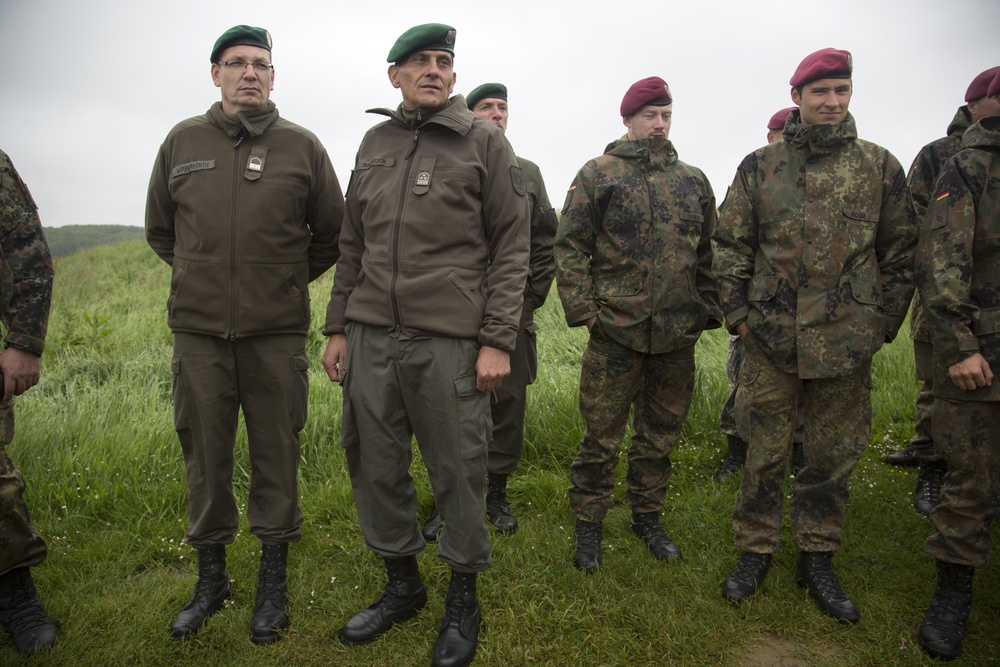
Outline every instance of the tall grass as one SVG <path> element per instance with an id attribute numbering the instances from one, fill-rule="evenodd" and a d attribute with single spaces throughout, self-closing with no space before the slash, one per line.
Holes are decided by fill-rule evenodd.
<path id="1" fill-rule="evenodd" d="M 194 551 L 181 543 L 185 527 L 186 490 L 170 400 L 171 337 L 164 321 L 169 271 L 140 241 L 86 251 L 58 263 L 55 300 L 41 384 L 18 402 L 16 440 L 9 450 L 26 476 L 32 516 L 51 546 L 48 562 L 33 570 L 48 609 L 63 631 L 57 647 L 33 659 L 21 659 L 8 641 L 0 639 L 0 664 L 85 665 L 427 665 L 441 617 L 449 573 L 430 547 L 419 558 L 430 595 L 428 609 L 368 647 L 346 648 L 337 641 L 335 631 L 349 616 L 378 597 L 384 580 L 380 560 L 364 550 L 339 441 L 341 396 L 317 363 L 326 340 L 311 333 L 310 419 L 302 435 L 301 502 L 305 516 L 304 537 L 290 552 L 291 632 L 277 646 L 257 647 L 248 642 L 260 545 L 244 528 L 228 553 L 237 595 L 192 642 L 176 643 L 167 638 L 167 624 L 190 594 L 194 579 Z M 539 316 L 539 377 L 529 394 L 525 458 L 510 484 L 510 499 L 522 525 L 516 536 L 494 536 L 493 568 L 479 579 L 485 624 L 476 665 L 932 665 L 916 645 L 916 633 L 934 586 L 934 562 L 920 551 L 932 525 L 909 508 L 915 473 L 881 464 L 882 454 L 904 445 L 913 430 L 912 350 L 904 335 L 876 357 L 873 442 L 854 475 L 844 546 L 834 565 L 863 613 L 860 625 L 846 628 L 821 615 L 793 582 L 794 551 L 787 531 L 770 576 L 755 599 L 739 607 L 723 601 L 718 588 L 736 560 L 729 523 L 737 484 L 716 485 L 711 478 L 724 444 L 718 433 L 718 410 L 728 390 L 724 369 L 727 336 L 718 330 L 704 335 L 697 349 L 698 372 L 695 399 L 678 448 L 664 524 L 684 553 L 683 562 L 655 563 L 627 529 L 623 464 L 619 472 L 620 492 L 605 525 L 605 567 L 589 577 L 571 567 L 573 521 L 567 506 L 568 467 L 583 431 L 576 406 L 580 356 L 587 340 L 582 331 L 566 329 L 555 292 Z M 976 596 L 961 664 L 999 664 L 1000 569 L 994 562 L 976 575 Z M 238 440 L 237 497 L 244 508 L 248 479 L 245 430 Z M 314 330 L 318 333 L 332 276 L 325 276 L 313 286 Z M 413 469 L 424 516 L 430 507 L 430 488 L 418 457 Z"/>

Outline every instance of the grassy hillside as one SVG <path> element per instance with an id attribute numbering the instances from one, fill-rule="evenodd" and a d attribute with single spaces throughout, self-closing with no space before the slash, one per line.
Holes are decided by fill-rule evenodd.
<path id="1" fill-rule="evenodd" d="M 116 225 L 67 225 L 59 227 L 45 227 L 45 234 L 53 256 L 57 258 L 66 257 L 81 249 L 97 246 L 114 244 L 126 241 L 144 238 L 144 229 L 138 226 Z"/>
<path id="2" fill-rule="evenodd" d="M 339 439 L 341 389 L 326 380 L 318 362 L 325 340 L 318 334 L 332 275 L 314 285 L 310 419 L 302 435 L 301 501 L 305 517 L 303 541 L 290 550 L 291 633 L 275 646 L 257 647 L 248 642 L 260 543 L 244 528 L 228 554 L 237 595 L 192 642 L 176 643 L 167 638 L 167 625 L 189 596 L 195 577 L 194 550 L 180 543 L 184 533 L 186 493 L 181 455 L 172 424 L 170 359 L 172 338 L 164 323 L 169 271 L 141 241 L 84 251 L 58 262 L 55 301 L 41 384 L 18 402 L 18 435 L 9 451 L 26 476 L 33 517 L 50 544 L 49 560 L 34 572 L 49 611 L 63 629 L 58 647 L 32 660 L 21 660 L 8 640 L 0 639 L 0 664 L 77 665 L 427 665 L 442 615 L 448 572 L 430 547 L 419 558 L 430 595 L 428 608 L 369 647 L 342 647 L 334 633 L 352 613 L 376 600 L 384 583 L 380 559 L 364 550 Z M 605 567 L 589 577 L 571 567 L 573 521 L 567 506 L 568 469 L 582 432 L 576 401 L 583 332 L 566 328 L 555 292 L 540 313 L 540 375 L 529 396 L 526 455 L 521 469 L 511 480 L 510 498 L 522 525 L 516 536 L 494 538 L 493 567 L 479 580 L 485 623 L 476 665 L 929 665 L 915 639 L 934 586 L 934 562 L 920 551 L 932 525 L 909 507 L 915 473 L 883 465 L 881 455 L 904 444 L 913 431 L 912 350 L 905 337 L 877 355 L 874 374 L 876 416 L 872 444 L 854 475 L 843 549 L 834 561 L 842 581 L 861 609 L 862 623 L 846 628 L 823 616 L 793 581 L 795 553 L 787 527 L 771 573 L 755 599 L 738 608 L 721 599 L 719 586 L 737 559 L 729 522 L 737 485 L 717 486 L 711 479 L 724 442 L 717 432 L 717 413 L 728 389 L 724 373 L 726 335 L 716 330 L 700 340 L 695 403 L 677 451 L 664 524 L 685 555 L 681 563 L 655 563 L 629 531 L 623 485 L 605 525 Z M 961 665 L 1000 665 L 1000 567 L 996 560 L 976 575 L 975 602 Z M 248 479 L 245 431 L 238 442 L 237 498 L 244 509 Z M 421 497 L 421 519 L 430 507 L 430 486 L 417 456 L 413 471 Z"/>

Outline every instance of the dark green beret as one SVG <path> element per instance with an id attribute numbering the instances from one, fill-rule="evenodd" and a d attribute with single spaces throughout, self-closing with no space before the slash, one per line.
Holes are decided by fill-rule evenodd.
<path id="1" fill-rule="evenodd" d="M 447 25 L 435 23 L 429 23 L 413 27 L 406 31 L 398 38 L 388 54 L 387 62 L 396 63 L 401 61 L 413 53 L 424 50 L 437 50 L 446 51 L 454 55 L 454 47 L 456 31 L 453 27 Z"/>
<path id="2" fill-rule="evenodd" d="M 216 42 L 211 53 L 211 63 L 217 62 L 223 51 L 227 48 L 237 45 L 246 45 L 258 47 L 271 51 L 272 45 L 271 37 L 266 29 L 244 25 L 237 25 L 223 33 Z"/>
<path id="3" fill-rule="evenodd" d="M 508 101 L 508 94 L 506 86 L 500 83 L 485 83 L 472 90 L 466 97 L 467 104 L 470 110 L 481 100 L 487 98 L 495 98 Z"/>

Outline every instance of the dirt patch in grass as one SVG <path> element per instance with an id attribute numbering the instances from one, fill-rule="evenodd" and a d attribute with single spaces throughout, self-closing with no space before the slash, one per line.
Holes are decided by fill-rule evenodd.
<path id="1" fill-rule="evenodd" d="M 740 667 L 811 667 L 816 664 L 815 656 L 806 656 L 799 652 L 795 643 L 787 638 L 776 635 L 763 635 L 755 647 L 740 663 Z M 818 653 L 832 663 L 845 656 L 846 652 L 840 647 L 834 645 L 818 649 Z"/>

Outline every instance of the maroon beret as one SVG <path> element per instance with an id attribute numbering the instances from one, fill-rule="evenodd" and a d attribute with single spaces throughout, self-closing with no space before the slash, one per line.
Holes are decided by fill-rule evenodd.
<path id="1" fill-rule="evenodd" d="M 992 96 L 989 92 L 990 86 L 995 77 L 1000 71 L 1000 66 L 988 69 L 976 76 L 969 86 L 965 94 L 965 102 L 973 101 L 988 96 Z"/>
<path id="2" fill-rule="evenodd" d="M 1000 73 L 999 71 L 993 79 L 988 89 L 987 94 L 988 97 L 992 97 L 1000 95 Z"/>
<path id="3" fill-rule="evenodd" d="M 781 130 L 783 129 L 789 113 L 798 107 L 788 107 L 776 112 L 770 119 L 767 125 L 767 130 Z"/>
<path id="4" fill-rule="evenodd" d="M 789 82 L 792 87 L 798 87 L 823 78 L 852 78 L 853 62 L 851 54 L 847 51 L 830 48 L 825 48 L 808 55 L 798 66 Z"/>
<path id="5" fill-rule="evenodd" d="M 621 104 L 620 110 L 622 118 L 630 116 L 642 107 L 648 105 L 664 106 L 673 103 L 669 88 L 665 81 L 659 77 L 654 76 L 643 79 L 632 84 L 626 93 Z"/>

